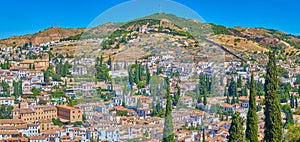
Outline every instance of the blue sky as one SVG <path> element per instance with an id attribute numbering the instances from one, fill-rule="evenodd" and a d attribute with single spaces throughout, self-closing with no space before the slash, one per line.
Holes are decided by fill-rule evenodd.
<path id="1" fill-rule="evenodd" d="M 126 2 L 126 0 L 6 0 L 1 2 L 0 9 L 0 38 L 6 38 L 15 35 L 22 35 L 37 32 L 53 26 L 57 26 L 69 28 L 86 27 L 99 15 L 112 7 L 121 3 Z M 226 1 L 222 0 L 174 0 L 174 1 L 182 4 L 197 12 L 206 22 L 224 25 L 228 27 L 236 26 L 251 27 L 262 27 L 276 29 L 293 34 L 300 35 L 300 2 L 297 0 L 287 0 L 283 1 L 275 0 L 253 0 L 249 1 L 243 0 L 230 0 Z M 114 17 L 123 20 L 140 15 L 146 14 L 154 10 L 158 12 L 159 10 L 158 6 L 155 8 L 143 8 L 143 2 L 140 2 L 141 6 L 136 7 L 137 11 L 132 8 L 125 8 L 119 13 L 122 18 Z M 184 11 L 181 11 L 175 8 L 171 8 L 167 6 L 162 6 L 162 10 L 168 13 L 176 13 L 184 15 Z M 112 17 L 106 16 L 106 19 L 100 21 L 103 22 L 111 20 L 116 20 Z M 141 1 L 162 1 L 160 0 L 136 0 Z"/>

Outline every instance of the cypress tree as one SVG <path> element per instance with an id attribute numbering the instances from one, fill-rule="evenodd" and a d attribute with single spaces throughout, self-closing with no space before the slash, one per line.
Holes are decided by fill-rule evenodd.
<path id="1" fill-rule="evenodd" d="M 157 108 L 156 106 L 158 105 L 155 105 L 156 100 L 154 95 L 153 94 L 153 98 L 152 101 L 153 99 L 152 104 L 152 116 L 157 116 L 158 115 Z"/>
<path id="2" fill-rule="evenodd" d="M 248 96 L 247 89 L 245 86 L 243 87 L 242 88 L 240 97 L 241 96 Z"/>
<path id="3" fill-rule="evenodd" d="M 226 91 L 225 89 L 225 93 L 227 98 L 226 99 L 226 103 L 230 104 L 228 103 L 230 103 L 230 99 L 229 95 Z"/>
<path id="4" fill-rule="evenodd" d="M 18 86 L 18 82 L 13 81 L 14 93 L 13 94 L 15 98 L 15 100 L 18 96 L 18 88 L 19 90 Z"/>
<path id="5" fill-rule="evenodd" d="M 146 65 L 146 75 L 147 79 L 146 77 L 146 83 L 149 84 L 150 84 L 150 82 L 151 76 L 150 71 L 148 67 L 148 65 Z"/>
<path id="6" fill-rule="evenodd" d="M 136 106 L 136 108 L 141 108 L 142 106 L 142 104 L 140 98 L 138 98 Z"/>
<path id="7" fill-rule="evenodd" d="M 290 107 L 293 108 L 294 108 L 295 103 L 294 98 L 294 96 L 292 95 L 290 95 Z"/>
<path id="8" fill-rule="evenodd" d="M 293 114 L 291 110 L 291 107 L 288 105 L 283 105 L 282 110 L 285 114 L 286 118 L 286 120 L 285 127 L 290 126 L 294 124 Z"/>
<path id="9" fill-rule="evenodd" d="M 168 78 L 166 78 L 167 88 L 167 92 L 166 96 L 167 100 L 166 108 L 165 119 L 163 133 L 163 142 L 175 142 L 173 129 L 172 114 L 171 98 L 170 95 L 170 87 Z"/>
<path id="10" fill-rule="evenodd" d="M 264 88 L 265 90 L 265 112 L 264 110 L 265 118 L 265 128 L 264 132 L 265 136 L 264 139 L 266 142 L 278 142 L 282 141 L 282 136 L 283 132 L 282 125 L 282 121 L 280 103 L 278 93 L 278 76 L 276 61 L 275 52 L 270 52 L 269 55 L 269 61 L 267 67 L 266 79 Z"/>
<path id="11" fill-rule="evenodd" d="M 126 107 L 125 95 L 123 93 L 122 100 L 122 106 L 125 107 Z"/>
<path id="12" fill-rule="evenodd" d="M 162 117 L 163 114 L 161 112 L 161 105 L 159 100 L 156 100 L 156 116 Z"/>
<path id="13" fill-rule="evenodd" d="M 139 80 L 139 72 L 138 74 L 139 71 L 137 63 L 135 66 L 135 83 L 138 84 Z"/>
<path id="14" fill-rule="evenodd" d="M 112 61 L 111 56 L 109 56 L 107 63 L 110 67 L 111 70 Z"/>
<path id="15" fill-rule="evenodd" d="M 236 98 L 237 97 L 233 96 L 232 95 L 231 104 L 235 104 L 236 102 Z"/>
<path id="16" fill-rule="evenodd" d="M 242 87 L 242 79 L 240 75 L 237 82 L 237 87 L 240 88 Z"/>
<path id="17" fill-rule="evenodd" d="M 99 67 L 99 64 L 100 58 L 98 57 L 97 56 L 95 64 L 95 69 L 98 65 Z"/>
<path id="18" fill-rule="evenodd" d="M 297 110 L 298 106 L 298 100 L 296 95 L 295 100 L 295 107 Z"/>
<path id="19" fill-rule="evenodd" d="M 207 79 L 208 78 L 203 75 L 201 75 L 199 79 L 199 95 L 197 99 L 198 103 L 202 103 L 202 95 L 203 97 L 205 93 L 206 95 L 208 88 L 207 90 L 209 83 L 208 85 Z"/>
<path id="20" fill-rule="evenodd" d="M 174 97 L 173 104 L 175 107 L 179 101 L 181 90 L 178 84 L 178 82 L 176 85 L 177 91 Z"/>
<path id="21" fill-rule="evenodd" d="M 142 77 L 142 73 L 143 73 L 141 64 L 139 62 L 138 67 L 138 76 L 139 80 L 143 80 L 140 78 Z"/>
<path id="22" fill-rule="evenodd" d="M 22 79 L 20 79 L 19 84 L 18 94 L 19 93 L 18 95 L 23 95 L 22 84 Z"/>
<path id="23" fill-rule="evenodd" d="M 206 92 L 204 93 L 211 93 L 211 85 L 212 81 L 211 83 L 210 78 L 207 74 L 205 79 L 206 85 Z"/>
<path id="24" fill-rule="evenodd" d="M 229 137 L 228 135 L 229 142 L 240 142 L 244 141 L 244 132 L 243 127 L 244 119 L 239 116 L 239 112 L 235 112 L 232 118 L 232 122 L 229 130 Z"/>
<path id="25" fill-rule="evenodd" d="M 205 128 L 203 128 L 202 133 L 202 142 L 205 142 Z"/>
<path id="26" fill-rule="evenodd" d="M 228 92 L 230 96 L 235 96 L 236 98 L 237 94 L 237 86 L 235 81 L 233 79 L 230 83 L 229 87 L 228 88 Z"/>
<path id="27" fill-rule="evenodd" d="M 251 77 L 250 91 L 249 102 L 249 107 L 247 115 L 246 130 L 246 140 L 250 141 L 251 142 L 258 142 L 258 123 L 257 125 L 258 120 L 256 112 L 256 104 L 255 99 L 256 95 L 255 91 L 254 80 L 253 74 L 252 72 Z"/>
<path id="28" fill-rule="evenodd" d="M 207 94 L 204 94 L 203 101 L 203 103 L 206 107 L 207 101 Z"/>
<path id="29" fill-rule="evenodd" d="M 128 72 L 128 77 L 131 88 L 132 88 L 134 82 L 134 78 L 132 68 L 132 66 L 130 66 Z"/>

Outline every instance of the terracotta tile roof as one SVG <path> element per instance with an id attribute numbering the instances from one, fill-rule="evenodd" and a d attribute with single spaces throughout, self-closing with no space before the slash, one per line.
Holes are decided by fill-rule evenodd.
<path id="1" fill-rule="evenodd" d="M 32 140 L 44 140 L 45 138 L 45 136 L 41 136 L 43 135 L 39 136 L 30 136 L 29 139 Z"/>
<path id="2" fill-rule="evenodd" d="M 25 122 L 23 120 L 19 119 L 0 119 L 0 124 L 25 124 Z"/>
<path id="3" fill-rule="evenodd" d="M 45 131 L 44 134 L 49 135 L 57 135 L 58 133 L 54 131 Z"/>
<path id="4" fill-rule="evenodd" d="M 0 130 L 0 134 L 18 134 L 20 133 L 16 130 Z"/>

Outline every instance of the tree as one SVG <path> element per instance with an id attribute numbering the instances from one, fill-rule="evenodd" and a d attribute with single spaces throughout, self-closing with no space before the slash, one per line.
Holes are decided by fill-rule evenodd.
<path id="1" fill-rule="evenodd" d="M 229 137 L 228 135 L 229 142 L 240 142 L 244 141 L 244 134 L 243 125 L 244 121 L 243 123 L 243 117 L 242 119 L 239 115 L 239 112 L 235 112 L 235 113 L 232 118 L 232 122 L 229 130 Z"/>
<path id="2" fill-rule="evenodd" d="M 239 76 L 237 82 L 237 87 L 240 88 L 242 87 L 242 80 L 241 76 Z"/>
<path id="3" fill-rule="evenodd" d="M 50 75 L 50 72 L 48 68 L 47 70 L 46 70 L 42 73 L 44 73 L 44 81 L 47 85 L 50 81 L 49 79 Z"/>
<path id="4" fill-rule="evenodd" d="M 173 105 L 176 106 L 180 98 L 181 89 L 180 88 L 178 84 L 178 82 L 176 85 L 177 91 L 174 97 L 173 101 Z"/>
<path id="5" fill-rule="evenodd" d="M 23 95 L 22 84 L 22 79 L 20 79 L 18 87 L 19 87 L 18 92 L 19 94 L 17 95 Z"/>
<path id="6" fill-rule="evenodd" d="M 125 96 L 123 93 L 122 100 L 122 106 L 125 107 L 126 107 L 126 103 Z"/>
<path id="7" fill-rule="evenodd" d="M 278 93 L 278 77 L 276 61 L 275 52 L 270 52 L 269 55 L 269 61 L 267 67 L 266 79 L 264 89 L 265 87 L 265 112 L 264 110 L 265 118 L 265 128 L 264 132 L 265 136 L 264 138 L 266 142 L 277 142 L 282 141 L 282 136 L 283 132 L 282 125 L 281 111 Z"/>
<path id="8" fill-rule="evenodd" d="M 172 114 L 171 98 L 170 93 L 170 89 L 169 80 L 170 79 L 166 78 L 167 90 L 166 99 L 167 97 L 166 111 L 165 115 L 165 119 L 163 133 L 163 142 L 175 142 L 173 129 Z"/>
<path id="9" fill-rule="evenodd" d="M 294 83 L 295 84 L 300 84 L 300 75 L 299 73 L 296 77 L 296 79 Z"/>
<path id="10" fill-rule="evenodd" d="M 82 116 L 82 120 L 84 123 L 87 119 L 87 116 L 85 112 L 85 110 Z"/>
<path id="11" fill-rule="evenodd" d="M 232 95 L 231 104 L 233 104 L 237 103 L 237 99 L 234 95 L 233 97 Z"/>
<path id="12" fill-rule="evenodd" d="M 42 99 L 40 99 L 38 103 L 41 105 L 46 105 L 47 103 L 48 102 Z"/>
<path id="13" fill-rule="evenodd" d="M 14 94 L 15 100 L 18 96 L 18 84 L 19 86 L 18 82 L 13 81 L 13 85 L 14 89 L 13 96 Z"/>
<path id="14" fill-rule="evenodd" d="M 138 98 L 136 106 L 136 108 L 141 108 L 142 106 L 142 104 L 140 98 Z"/>
<path id="15" fill-rule="evenodd" d="M 135 64 L 135 78 L 134 76 L 135 80 L 135 83 L 138 84 L 139 80 L 138 66 L 139 65 Z"/>
<path id="16" fill-rule="evenodd" d="M 203 99 L 203 103 L 206 107 L 207 103 L 207 94 L 204 94 Z"/>
<path id="17" fill-rule="evenodd" d="M 137 84 L 138 92 L 140 94 L 141 87 L 142 89 L 143 87 L 144 86 L 142 81 L 139 81 Z"/>
<path id="18" fill-rule="evenodd" d="M 228 103 L 229 105 L 230 101 L 229 92 L 228 94 L 225 86 L 224 91 L 224 96 L 226 96 L 226 103 Z"/>
<path id="19" fill-rule="evenodd" d="M 295 100 L 295 107 L 297 110 L 298 106 L 298 97 L 296 95 Z"/>
<path id="20" fill-rule="evenodd" d="M 285 138 L 286 138 L 285 141 L 288 142 L 299 142 L 300 140 L 300 125 L 298 124 L 299 125 L 294 125 L 290 127 L 289 128 Z"/>
<path id="21" fill-rule="evenodd" d="M 2 89 L 5 95 L 8 95 L 9 93 L 9 84 L 8 84 L 4 81 L 2 81 L 1 84 Z"/>
<path id="22" fill-rule="evenodd" d="M 293 113 L 292 115 L 291 107 L 288 105 L 284 105 L 282 106 L 282 110 L 285 114 L 286 118 L 285 128 L 286 127 L 290 126 L 294 124 Z"/>
<path id="23" fill-rule="evenodd" d="M 197 96 L 198 98 L 197 97 L 198 103 L 201 103 L 202 101 L 202 95 L 203 97 L 206 93 L 207 95 L 208 90 L 209 89 L 207 89 L 209 84 L 208 84 L 205 76 L 204 75 L 200 75 L 199 80 L 199 85 L 198 83 L 199 89 L 199 96 Z"/>
<path id="24" fill-rule="evenodd" d="M 246 140 L 250 141 L 251 142 L 258 142 L 258 123 L 257 125 L 258 120 L 256 112 L 256 103 L 255 99 L 256 97 L 254 81 L 253 72 L 251 75 L 250 91 L 249 102 L 249 107 L 247 115 L 246 128 Z"/>
<path id="25" fill-rule="evenodd" d="M 133 72 L 132 67 L 129 67 L 128 74 L 128 78 L 131 88 L 133 86 L 134 80 Z"/>
<path id="26" fill-rule="evenodd" d="M 242 86 L 241 95 L 242 96 L 248 96 L 247 89 L 245 86 L 243 88 Z"/>
<path id="27" fill-rule="evenodd" d="M 148 130 L 146 130 L 143 135 L 147 138 L 148 136 L 149 138 L 149 134 Z"/>
<path id="28" fill-rule="evenodd" d="M 12 119 L 12 116 L 13 106 L 5 106 L 3 103 L 0 107 L 0 119 Z"/>
<path id="29" fill-rule="evenodd" d="M 295 104 L 294 97 L 293 95 L 290 95 L 290 107 L 293 108 L 294 108 Z"/>
<path id="30" fill-rule="evenodd" d="M 103 56 L 101 55 L 99 62 L 99 66 L 102 66 L 103 62 Z"/>
<path id="31" fill-rule="evenodd" d="M 205 128 L 203 128 L 202 131 L 202 142 L 205 142 Z"/>
<path id="32" fill-rule="evenodd" d="M 237 87 L 236 83 L 232 78 L 232 81 L 231 81 L 229 86 L 228 89 L 229 96 L 233 96 L 236 97 L 237 95 Z"/>
<path id="33" fill-rule="evenodd" d="M 64 63 L 66 64 L 62 65 L 62 69 L 61 74 L 62 77 L 66 77 L 66 76 L 68 72 L 69 67 L 68 63 Z"/>
<path id="34" fill-rule="evenodd" d="M 146 77 L 146 83 L 149 84 L 150 82 L 151 76 L 150 71 L 148 67 L 148 65 L 146 65 L 146 75 L 147 79 Z"/>
<path id="35" fill-rule="evenodd" d="M 139 80 L 142 80 L 142 78 L 141 78 L 143 74 L 142 67 L 140 63 L 138 65 L 138 74 Z"/>
<path id="36" fill-rule="evenodd" d="M 111 66 L 110 67 L 111 70 L 112 60 L 110 55 L 107 62 L 107 65 Z"/>
<path id="37" fill-rule="evenodd" d="M 206 83 L 206 93 L 210 94 L 211 92 L 211 82 L 212 84 L 210 76 L 206 75 L 205 81 Z"/>

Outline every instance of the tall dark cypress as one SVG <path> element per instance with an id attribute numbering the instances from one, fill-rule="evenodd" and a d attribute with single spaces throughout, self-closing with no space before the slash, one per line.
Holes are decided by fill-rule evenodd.
<path id="1" fill-rule="evenodd" d="M 294 98 L 294 96 L 292 95 L 290 95 L 290 107 L 293 108 L 294 108 L 295 103 Z"/>
<path id="2" fill-rule="evenodd" d="M 125 103 L 126 99 L 125 101 L 125 96 L 123 92 L 122 101 L 122 106 L 125 107 L 126 107 L 126 101 Z"/>
<path id="3" fill-rule="evenodd" d="M 298 98 L 297 100 L 298 97 L 296 95 L 295 100 L 295 107 L 297 110 L 298 106 Z"/>
<path id="4" fill-rule="evenodd" d="M 207 94 L 204 94 L 203 99 L 203 103 L 206 107 L 207 103 Z"/>
<path id="5" fill-rule="evenodd" d="M 202 131 L 202 142 L 203 142 L 207 141 L 205 139 L 205 128 L 203 128 Z"/>
<path id="6" fill-rule="evenodd" d="M 172 114 L 172 106 L 171 102 L 170 89 L 169 80 L 170 79 L 166 78 L 167 90 L 166 99 L 167 97 L 166 111 L 165 115 L 165 119 L 163 133 L 163 142 L 175 142 L 173 129 Z"/>
<path id="7" fill-rule="evenodd" d="M 240 142 L 244 141 L 244 131 L 243 127 L 244 119 L 239 116 L 239 112 L 235 112 L 232 118 L 232 121 L 229 131 L 228 141 L 231 142 Z"/>
<path id="8" fill-rule="evenodd" d="M 177 106 L 178 103 L 180 98 L 181 90 L 177 82 L 176 87 L 177 91 L 174 97 L 173 101 L 173 105 L 176 106 Z"/>
<path id="9" fill-rule="evenodd" d="M 251 77 L 250 91 L 249 102 L 249 107 L 247 115 L 246 128 L 246 140 L 247 140 L 251 142 L 258 142 L 258 123 L 257 125 L 258 120 L 256 112 L 256 104 L 255 99 L 256 95 L 255 91 L 254 80 L 253 74 L 252 72 Z"/>
<path id="10" fill-rule="evenodd" d="M 264 88 L 265 90 L 265 112 L 264 110 L 265 118 L 265 128 L 264 133 L 265 135 L 264 140 L 267 142 L 278 142 L 282 141 L 282 136 L 283 132 L 282 125 L 282 121 L 280 103 L 278 93 L 278 75 L 276 61 L 275 52 L 270 52 L 269 55 L 269 61 L 267 67 L 266 79 Z"/>

